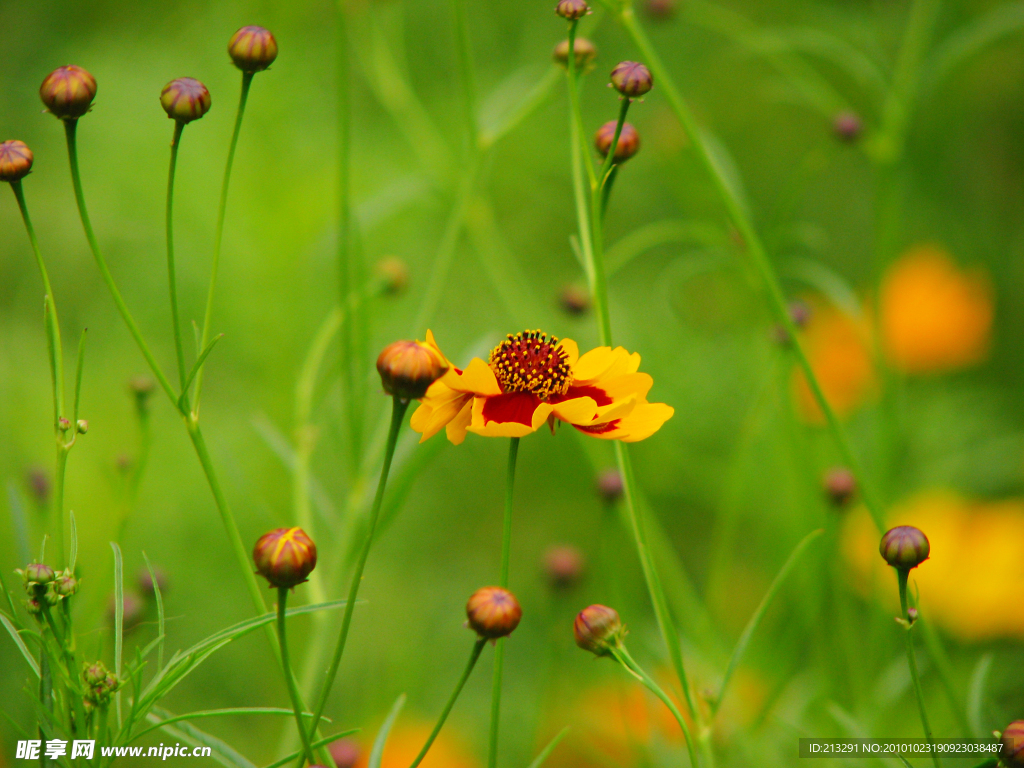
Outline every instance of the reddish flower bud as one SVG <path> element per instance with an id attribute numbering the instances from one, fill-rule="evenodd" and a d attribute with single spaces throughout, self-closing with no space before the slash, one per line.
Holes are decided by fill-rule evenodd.
<path id="1" fill-rule="evenodd" d="M 624 491 L 622 476 L 617 468 L 612 467 L 604 470 L 598 475 L 596 486 L 599 494 L 606 502 L 613 502 L 618 500 L 622 495 Z"/>
<path id="2" fill-rule="evenodd" d="M 579 550 L 572 546 L 554 546 L 547 551 L 544 558 L 545 570 L 548 582 L 554 589 L 569 589 L 576 585 L 582 577 L 583 571 L 583 557 Z"/>
<path id="3" fill-rule="evenodd" d="M 881 540 L 879 550 L 882 557 L 890 565 L 900 570 L 909 571 L 928 559 L 930 551 L 930 544 L 925 534 L 918 528 L 911 526 L 899 526 L 891 529 L 885 533 Z"/>
<path id="4" fill-rule="evenodd" d="M 631 158 L 639 151 L 640 141 L 638 133 L 630 123 L 624 123 L 621 130 L 615 152 L 614 159 L 617 163 L 622 163 Z M 606 123 L 599 128 L 595 135 L 595 147 L 602 157 L 607 155 L 615 136 L 617 121 L 613 120 Z"/>
<path id="5" fill-rule="evenodd" d="M 9 182 L 19 181 L 30 172 L 33 162 L 33 154 L 26 144 L 17 140 L 9 140 L 0 143 L 0 181 Z"/>
<path id="6" fill-rule="evenodd" d="M 253 554 L 257 572 L 268 580 L 273 587 L 284 588 L 291 588 L 306 581 L 308 576 L 316 566 L 317 552 L 315 544 L 302 529 L 295 527 L 275 529 L 261 536 L 254 547 Z"/>
<path id="7" fill-rule="evenodd" d="M 448 370 L 449 366 L 441 353 L 433 345 L 416 341 L 397 341 L 387 346 L 380 354 L 377 360 L 377 370 L 381 377 L 383 388 L 388 393 L 403 399 L 415 399 L 422 398 L 432 383 L 443 376 Z"/>
<path id="8" fill-rule="evenodd" d="M 162 90 L 160 98 L 161 105 L 169 117 L 181 123 L 187 123 L 203 117 L 210 109 L 212 102 L 210 94 L 206 87 L 199 81 L 193 78 L 183 77 L 171 81 Z"/>
<path id="9" fill-rule="evenodd" d="M 596 46 L 588 39 L 577 36 L 574 41 L 575 63 L 577 70 L 589 70 L 597 56 Z M 564 67 L 568 66 L 569 41 L 566 39 L 557 44 L 552 52 L 554 61 Z"/>
<path id="10" fill-rule="evenodd" d="M 409 278 L 408 266 L 401 258 L 391 256 L 380 259 L 375 266 L 375 271 L 383 283 L 383 290 L 386 294 L 395 295 L 403 293 L 407 287 Z"/>
<path id="11" fill-rule="evenodd" d="M 35 585 L 45 585 L 53 581 L 55 577 L 55 573 L 53 568 L 45 564 L 34 563 L 27 565 L 23 572 L 24 584 L 28 587 Z"/>
<path id="12" fill-rule="evenodd" d="M 54 584 L 56 593 L 62 597 L 69 597 L 75 594 L 79 588 L 79 581 L 66 570 L 56 577 Z"/>
<path id="13" fill-rule="evenodd" d="M 75 65 L 69 65 L 58 68 L 46 76 L 40 88 L 40 96 L 44 104 L 53 115 L 62 120 L 71 120 L 79 118 L 89 111 L 97 90 L 96 80 L 88 71 Z"/>
<path id="14" fill-rule="evenodd" d="M 590 307 L 590 294 L 585 288 L 577 284 L 571 284 L 564 287 L 561 292 L 559 299 L 559 303 L 562 309 L 567 313 L 574 316 L 578 316 L 584 314 Z"/>
<path id="15" fill-rule="evenodd" d="M 252 73 L 265 70 L 271 65 L 278 55 L 278 47 L 274 36 L 265 28 L 252 25 L 240 28 L 232 37 L 228 46 L 229 55 L 236 66 L 244 72 Z"/>
<path id="16" fill-rule="evenodd" d="M 835 116 L 833 123 L 833 129 L 836 136 L 841 140 L 852 143 L 858 139 L 863 129 L 862 121 L 858 115 L 852 112 L 843 112 Z"/>
<path id="17" fill-rule="evenodd" d="M 555 9 L 557 14 L 568 20 L 577 20 L 591 12 L 589 5 L 583 0 L 560 0 Z"/>
<path id="18" fill-rule="evenodd" d="M 612 649 L 620 647 L 625 633 L 625 629 L 620 620 L 618 613 L 612 608 L 598 604 L 594 604 L 582 610 L 575 619 L 573 629 L 576 643 L 581 648 L 591 652 L 598 656 L 609 655 Z"/>
<path id="19" fill-rule="evenodd" d="M 669 19 L 674 15 L 676 8 L 676 4 L 675 0 L 648 0 L 646 4 L 646 11 L 649 16 L 657 20 L 662 21 Z"/>
<path id="20" fill-rule="evenodd" d="M 850 470 L 844 467 L 836 467 L 827 472 L 824 479 L 824 490 L 831 503 L 837 507 L 845 507 L 855 495 L 857 489 L 856 478 Z"/>
<path id="21" fill-rule="evenodd" d="M 641 63 L 630 61 L 624 61 L 617 65 L 610 74 L 612 86 L 627 98 L 635 98 L 640 97 L 649 92 L 653 86 L 653 78 L 648 68 Z"/>
<path id="22" fill-rule="evenodd" d="M 506 589 L 491 586 L 479 589 L 468 600 L 466 607 L 468 626 L 483 638 L 494 639 L 509 636 L 520 623 L 522 612 L 520 605 L 514 595 Z"/>
<path id="23" fill-rule="evenodd" d="M 343 738 L 331 743 L 328 748 L 330 754 L 335 764 L 336 768 L 354 768 L 359 762 L 362 752 L 359 746 L 353 739 Z"/>
<path id="24" fill-rule="evenodd" d="M 1001 754 L 1001 759 L 1008 768 L 1024 768 L 1024 720 L 1017 720 L 1010 723 L 1003 731 L 1001 735 L 1001 743 L 1003 747 Z"/>

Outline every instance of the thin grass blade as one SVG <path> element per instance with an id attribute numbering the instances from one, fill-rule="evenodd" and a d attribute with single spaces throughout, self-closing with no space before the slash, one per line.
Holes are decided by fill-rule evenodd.
<path id="1" fill-rule="evenodd" d="M 123 561 L 119 546 L 114 542 L 110 542 L 114 557 L 115 570 L 114 574 L 115 608 L 114 636 L 115 644 L 114 654 L 115 668 L 115 674 L 120 680 L 122 668 L 123 638 L 123 614 L 124 610 L 123 597 Z M 116 709 L 119 727 L 122 719 L 122 704 L 120 690 L 115 695 Z"/>
<path id="2" fill-rule="evenodd" d="M 0 612 L 0 621 L 7 630 L 22 654 L 37 677 L 41 677 L 41 672 L 38 664 L 32 655 L 18 632 L 9 618 Z"/>
<path id="3" fill-rule="evenodd" d="M 368 768 L 380 768 L 383 756 L 384 749 L 389 733 L 406 701 L 406 696 L 404 693 L 399 696 L 381 727 L 375 739 L 369 759 Z"/>
<path id="4" fill-rule="evenodd" d="M 144 550 L 143 555 L 152 582 L 158 617 L 158 655 L 157 670 L 163 668 L 164 646 L 164 640 L 166 633 L 166 626 L 165 611 L 161 591 L 156 574 Z"/>
<path id="5" fill-rule="evenodd" d="M 78 543 L 76 519 L 73 510 L 69 510 L 70 526 L 70 553 L 68 569 L 69 573 L 74 574 L 77 561 Z"/>
<path id="6" fill-rule="evenodd" d="M 540 768 L 553 751 L 570 730 L 569 726 L 566 726 L 556 735 L 538 755 L 536 759 L 527 768 Z"/>
<path id="7" fill-rule="evenodd" d="M 993 663 L 993 654 L 987 653 L 981 657 L 976 665 L 971 677 L 967 705 L 967 715 L 974 737 L 983 738 L 987 735 L 983 723 L 983 714 L 988 677 Z"/>

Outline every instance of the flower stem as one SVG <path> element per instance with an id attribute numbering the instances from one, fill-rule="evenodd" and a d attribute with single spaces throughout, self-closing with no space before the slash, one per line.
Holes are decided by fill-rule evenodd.
<path id="1" fill-rule="evenodd" d="M 167 255 L 169 286 L 173 331 L 179 376 L 179 386 L 183 390 L 185 386 L 186 378 L 185 360 L 181 335 L 176 282 L 176 275 L 173 242 L 173 201 L 174 183 L 178 150 L 185 123 L 176 120 L 172 139 L 167 188 L 166 205 L 166 233 Z"/>
<path id="2" fill-rule="evenodd" d="M 384 457 L 384 460 L 373 505 L 370 512 L 368 528 L 361 552 L 354 571 L 342 620 L 342 624 L 334 654 L 312 718 L 311 732 L 315 731 L 318 726 L 343 656 L 355 606 L 365 567 L 368 559 L 380 513 L 388 477 L 394 454 L 399 432 L 410 401 L 394 396 L 391 421 Z"/>
<path id="3" fill-rule="evenodd" d="M 248 95 L 254 73 L 244 72 L 242 76 L 241 93 L 232 136 L 229 147 L 225 170 L 222 184 L 211 266 L 211 272 L 203 321 L 201 341 L 199 347 L 200 352 L 207 348 L 212 320 L 213 303 L 216 287 L 226 214 L 227 201 L 232 168 Z M 193 402 L 193 410 L 198 412 L 205 364 L 197 371 Z"/>
<path id="4" fill-rule="evenodd" d="M 310 765 L 317 764 L 309 741 L 309 737 L 302 720 L 303 708 L 295 679 L 291 669 L 286 634 L 286 605 L 289 589 L 288 587 L 278 587 L 277 632 L 284 674 L 295 715 L 296 723 L 302 744 L 305 756 Z"/>
<path id="5" fill-rule="evenodd" d="M 685 720 L 672 700 L 639 665 L 631 656 L 625 646 L 620 646 L 611 650 L 612 655 L 630 672 L 636 677 L 667 706 L 681 728 L 687 745 L 691 764 L 695 768 L 699 765 L 692 736 Z"/>
<path id="6" fill-rule="evenodd" d="M 440 731 L 471 673 L 481 653 L 486 642 L 486 638 L 480 637 L 474 644 L 469 661 L 432 731 L 420 752 L 412 763 L 410 768 L 416 768 L 422 762 Z"/>
<path id="7" fill-rule="evenodd" d="M 906 648 L 908 664 L 916 695 L 920 716 L 926 737 L 931 747 L 931 753 L 936 768 L 941 768 L 941 763 L 935 745 L 932 731 L 926 713 L 923 694 L 920 682 L 914 646 L 911 633 L 912 625 L 908 609 L 907 586 L 909 571 L 905 569 L 897 569 L 897 574 L 902 617 L 904 622 Z"/>
<path id="8" fill-rule="evenodd" d="M 509 586 L 510 556 L 514 482 L 520 438 L 514 436 L 510 441 L 507 468 L 507 475 L 503 527 L 499 585 L 505 589 Z M 497 753 L 500 719 L 500 709 L 502 685 L 505 637 L 496 641 L 495 661 L 492 682 L 490 723 L 488 749 L 488 768 L 495 768 L 497 761 Z"/>

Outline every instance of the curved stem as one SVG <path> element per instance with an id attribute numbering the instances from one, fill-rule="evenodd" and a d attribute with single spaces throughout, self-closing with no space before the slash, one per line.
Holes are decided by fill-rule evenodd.
<path id="1" fill-rule="evenodd" d="M 422 762 L 440 731 L 471 673 L 483 649 L 486 639 L 481 637 L 475 642 L 467 665 L 426 742 L 417 756 L 409 768 L 416 768 Z"/>
<path id="2" fill-rule="evenodd" d="M 924 703 L 924 697 L 920 682 L 914 646 L 911 631 L 913 625 L 911 622 L 908 608 L 907 587 L 909 571 L 904 569 L 897 569 L 898 583 L 902 617 L 904 622 L 904 632 L 908 664 L 915 692 L 922 724 L 928 741 L 931 747 L 931 753 L 936 768 L 941 768 L 941 763 L 935 746 L 933 734 L 929 723 Z"/>
<path id="3" fill-rule="evenodd" d="M 213 253 L 211 264 L 211 272 L 199 350 L 205 350 L 208 344 L 212 319 L 213 304 L 216 287 L 226 214 L 227 201 L 232 168 L 248 94 L 254 73 L 244 72 L 242 76 L 241 93 L 232 136 L 230 143 L 221 190 Z M 196 379 L 193 409 L 198 413 L 203 377 L 204 366 L 201 366 L 196 375 Z"/>
<path id="4" fill-rule="evenodd" d="M 173 332 L 179 376 L 179 387 L 184 390 L 186 379 L 186 373 L 178 307 L 173 239 L 173 202 L 174 182 L 178 149 L 185 124 L 181 121 L 175 121 L 174 133 L 172 138 L 166 201 L 166 238 L 169 285 Z"/>
<path id="5" fill-rule="evenodd" d="M 384 457 L 384 460 L 373 505 L 370 512 L 368 528 L 361 552 L 352 577 L 337 645 L 314 711 L 311 727 L 311 732 L 315 731 L 323 714 L 330 691 L 336 677 L 345 648 L 356 601 L 373 540 L 380 513 L 387 481 L 394 454 L 399 431 L 410 401 L 394 396 L 391 421 Z"/>
<path id="6" fill-rule="evenodd" d="M 316 761 L 306 729 L 303 724 L 303 708 L 295 679 L 291 668 L 286 637 L 286 605 L 289 588 L 285 587 L 278 587 L 277 632 L 282 662 L 282 666 L 293 708 L 297 726 L 305 756 L 310 765 L 315 765 Z"/>
<path id="7" fill-rule="evenodd" d="M 504 588 L 508 588 L 510 565 L 510 556 L 514 482 L 520 438 L 514 436 L 510 441 L 508 459 L 502 542 L 499 585 Z M 497 752 L 499 732 L 505 637 L 496 641 L 495 661 L 492 682 L 490 722 L 488 748 L 488 768 L 495 768 L 497 761 Z"/>

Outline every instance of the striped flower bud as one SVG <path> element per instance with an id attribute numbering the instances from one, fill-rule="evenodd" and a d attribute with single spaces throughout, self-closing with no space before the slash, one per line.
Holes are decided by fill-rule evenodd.
<path id="1" fill-rule="evenodd" d="M 653 78 L 648 68 L 641 63 L 630 61 L 625 61 L 618 64 L 610 74 L 611 84 L 619 93 L 628 98 L 635 98 L 643 96 L 653 88 Z"/>
<path id="2" fill-rule="evenodd" d="M 0 143 L 0 181 L 9 182 L 19 181 L 31 172 L 33 161 L 33 154 L 26 144 L 17 140 L 10 140 Z"/>
<path id="3" fill-rule="evenodd" d="M 97 90 L 96 80 L 88 71 L 75 65 L 68 65 L 56 69 L 45 78 L 40 88 L 40 97 L 50 113 L 62 120 L 75 120 L 89 111 Z"/>
<path id="4" fill-rule="evenodd" d="M 925 534 L 918 528 L 911 526 L 899 526 L 891 529 L 885 533 L 881 540 L 879 549 L 881 555 L 889 565 L 901 570 L 908 571 L 916 567 L 928 559 L 930 552 L 930 544 Z"/>
<path id="5" fill-rule="evenodd" d="M 470 598 L 466 605 L 467 625 L 483 638 L 494 639 L 505 637 L 511 634 L 520 622 L 522 614 L 520 604 L 512 593 L 505 589 L 495 586 L 478 589 Z"/>
<path id="6" fill-rule="evenodd" d="M 208 89 L 199 81 L 193 78 L 183 77 L 171 81 L 162 90 L 160 98 L 161 105 L 169 117 L 181 123 L 188 123 L 204 116 L 210 109 L 212 102 Z"/>
<path id="7" fill-rule="evenodd" d="M 597 56 L 597 48 L 590 40 L 577 36 L 574 41 L 575 65 L 577 70 L 589 70 Z M 553 57 L 554 61 L 564 67 L 568 67 L 569 41 L 565 39 L 558 43 L 553 50 Z"/>
<path id="8" fill-rule="evenodd" d="M 640 138 L 634 127 L 629 123 L 624 123 L 620 133 L 614 156 L 614 160 L 618 163 L 622 163 L 636 155 L 640 147 Z M 615 136 L 618 121 L 612 120 L 601 126 L 596 133 L 594 140 L 596 149 L 602 157 L 607 156 Z"/>
<path id="9" fill-rule="evenodd" d="M 242 72 L 252 73 L 265 70 L 274 62 L 278 54 L 278 47 L 274 36 L 266 29 L 259 26 L 251 25 L 240 28 L 232 37 L 229 42 L 228 51 L 233 62 Z"/>
<path id="10" fill-rule="evenodd" d="M 578 646 L 599 656 L 609 655 L 612 650 L 621 646 L 625 632 L 625 628 L 622 624 L 618 613 L 613 609 L 604 605 L 594 604 L 582 610 L 576 617 L 573 628 L 575 640 Z"/>
<path id="11" fill-rule="evenodd" d="M 1024 768 L 1024 720 L 1017 720 L 1010 723 L 1003 731 L 1001 735 L 1001 742 L 1002 746 L 1001 759 L 1008 768 Z"/>
<path id="12" fill-rule="evenodd" d="M 556 7 L 556 13 L 566 19 L 571 21 L 580 19 L 591 12 L 589 5 L 583 0 L 560 0 Z"/>
<path id="13" fill-rule="evenodd" d="M 308 576 L 316 566 L 317 558 L 317 550 L 315 544 L 300 527 L 275 529 L 261 536 L 254 547 L 253 556 L 257 572 L 268 580 L 273 587 L 284 588 L 291 588 L 306 581 Z"/>
<path id="14" fill-rule="evenodd" d="M 429 344 L 416 341 L 402 340 L 388 345 L 380 354 L 377 360 L 377 369 L 382 381 L 383 388 L 387 393 L 406 400 L 422 398 L 432 383 L 443 376 L 449 370 L 449 365 L 437 348 Z"/>

